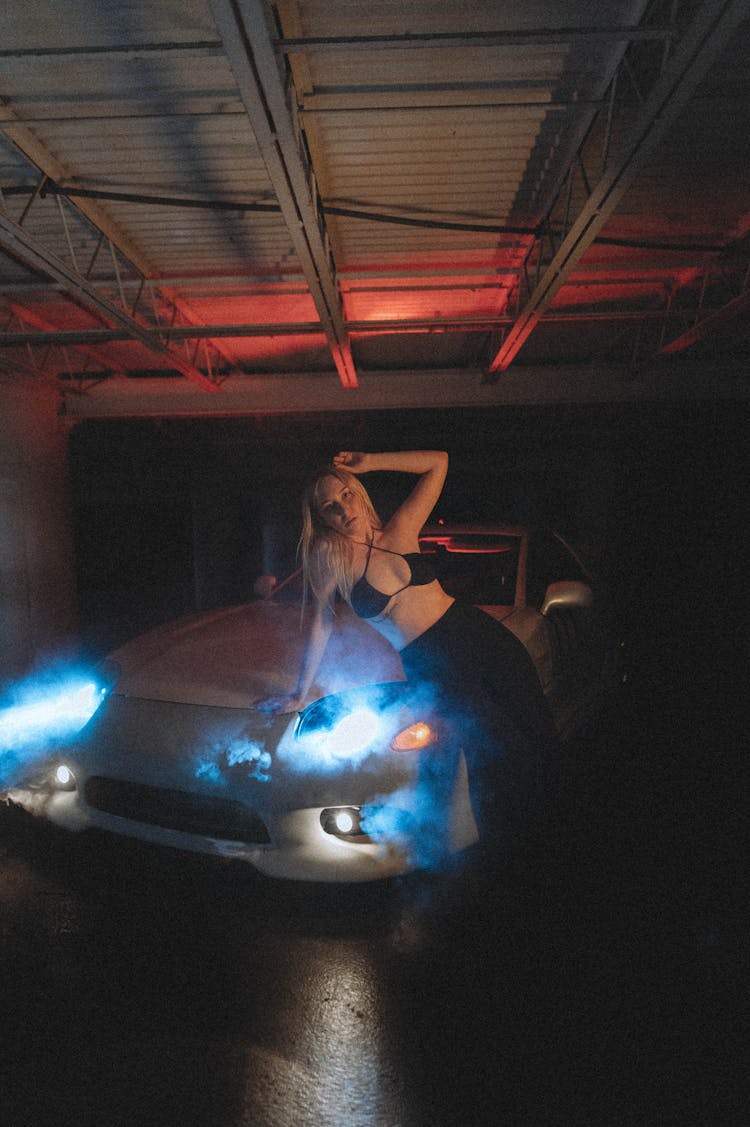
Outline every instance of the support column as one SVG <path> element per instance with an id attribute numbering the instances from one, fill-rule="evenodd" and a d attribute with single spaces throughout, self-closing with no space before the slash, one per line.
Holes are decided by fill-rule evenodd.
<path id="1" fill-rule="evenodd" d="M 58 416 L 59 394 L 55 386 L 19 380 L 13 384 L 0 384 L 0 685 L 24 675 L 28 670 L 64 654 L 77 651 L 75 581 L 72 528 L 67 465 L 67 425 Z"/>

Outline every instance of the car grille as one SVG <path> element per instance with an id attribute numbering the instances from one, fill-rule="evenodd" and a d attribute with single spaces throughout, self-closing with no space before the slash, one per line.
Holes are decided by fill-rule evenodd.
<path id="1" fill-rule="evenodd" d="M 89 805 L 104 812 L 129 819 L 187 833 L 253 844 L 267 844 L 270 840 L 266 826 L 259 816 L 239 802 L 218 797 L 152 786 L 92 775 L 85 783 L 84 798 Z"/>

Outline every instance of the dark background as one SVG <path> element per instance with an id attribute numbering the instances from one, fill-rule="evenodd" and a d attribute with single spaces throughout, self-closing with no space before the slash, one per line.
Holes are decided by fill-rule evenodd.
<path id="1" fill-rule="evenodd" d="M 93 421 L 77 425 L 70 438 L 70 461 L 75 528 L 80 624 L 85 650 L 96 656 L 143 628 L 178 615 L 249 599 L 255 577 L 267 570 L 283 575 L 294 566 L 301 489 L 307 474 L 341 449 L 444 448 L 452 457 L 448 480 L 436 515 L 449 521 L 504 520 L 550 524 L 582 549 L 598 575 L 612 591 L 634 662 L 663 677 L 670 672 L 718 685 L 741 674 L 746 634 L 745 453 L 750 412 L 745 401 L 530 407 L 526 408 L 382 411 L 309 417 L 282 416 L 235 420 Z M 365 482 L 382 514 L 387 514 L 409 487 L 408 477 L 373 474 Z"/>

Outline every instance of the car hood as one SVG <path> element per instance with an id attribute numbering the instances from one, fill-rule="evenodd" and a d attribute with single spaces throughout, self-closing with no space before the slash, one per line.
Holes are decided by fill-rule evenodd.
<path id="1" fill-rule="evenodd" d="M 254 603 L 208 612 L 159 627 L 128 642 L 108 656 L 120 669 L 114 692 L 123 696 L 181 703 L 246 708 L 255 701 L 271 695 L 295 690 L 306 636 L 307 615 L 301 617 L 299 605 L 259 601 Z M 403 668 L 396 652 L 374 629 L 355 617 L 348 605 L 337 606 L 333 632 L 308 699 L 372 683 L 404 679 Z"/>

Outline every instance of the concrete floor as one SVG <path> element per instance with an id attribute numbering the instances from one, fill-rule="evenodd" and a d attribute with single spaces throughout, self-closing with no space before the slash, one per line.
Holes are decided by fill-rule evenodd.
<path id="1" fill-rule="evenodd" d="M 2 956 L 2 1121 L 6 1127 L 141 1127 L 235 1127 L 482 1125 L 727 1125 L 744 1122 L 740 1092 L 741 920 L 736 901 L 740 869 L 736 832 L 742 806 L 733 757 L 734 735 L 719 695 L 662 675 L 655 660 L 649 674 L 635 678 L 621 704 L 569 750 L 554 790 L 554 814 L 543 841 L 492 864 L 480 857 L 461 875 L 345 889 L 275 884 L 195 858 L 111 840 L 69 840 L 8 809 L 0 811 L 0 940 Z"/>

